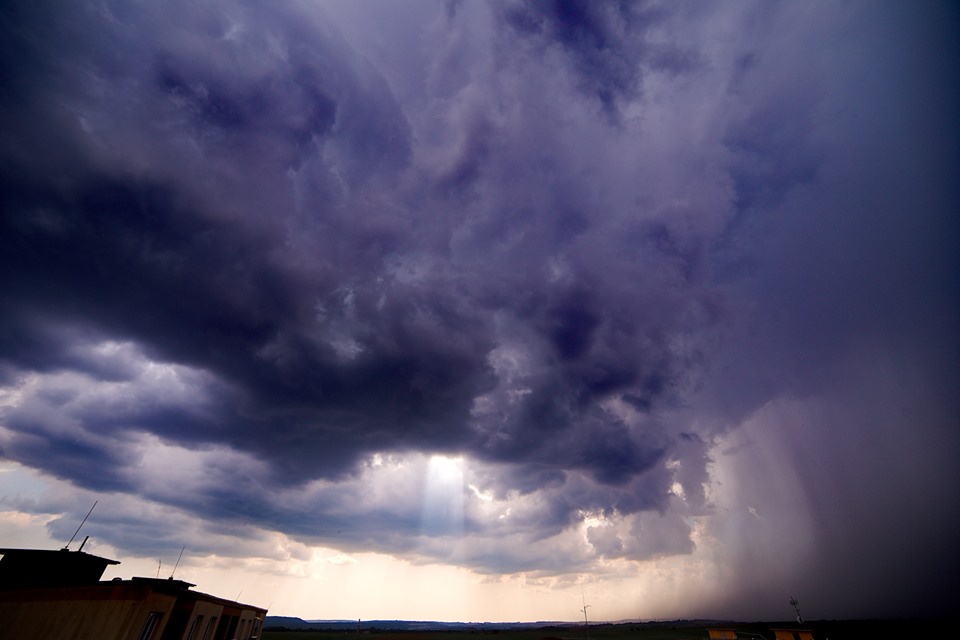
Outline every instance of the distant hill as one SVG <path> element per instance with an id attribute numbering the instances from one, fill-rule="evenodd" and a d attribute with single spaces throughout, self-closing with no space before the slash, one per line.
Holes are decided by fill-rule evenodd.
<path id="1" fill-rule="evenodd" d="M 396 632 L 417 632 L 410 635 L 410 640 L 429 640 L 429 633 L 463 631 L 466 639 L 476 632 L 498 634 L 504 630 L 529 631 L 528 636 L 521 633 L 507 637 L 562 640 L 572 636 L 583 638 L 579 633 L 572 633 L 574 629 L 582 630 L 582 623 L 553 621 L 492 623 L 474 623 L 392 620 L 364 620 L 359 623 L 361 632 L 373 640 L 395 637 L 390 635 Z M 740 622 L 729 620 L 690 620 L 628 621 L 590 623 L 590 630 L 596 640 L 636 640 L 643 637 L 652 638 L 705 637 L 707 628 L 715 627 L 732 628 L 747 638 L 773 638 L 772 629 L 796 629 L 799 625 L 794 621 Z M 812 631 L 816 639 L 903 638 L 943 637 L 942 630 L 953 626 L 954 620 L 933 619 L 900 618 L 883 620 L 826 620 L 806 621 L 801 627 Z M 339 632 L 349 636 L 357 631 L 357 620 L 304 620 L 296 617 L 266 616 L 265 631 L 273 631 L 272 638 L 284 637 L 283 631 L 331 631 L 331 638 Z M 683 629 L 694 633 L 681 633 Z M 299 634 L 291 633 L 291 639 Z"/>
<path id="2" fill-rule="evenodd" d="M 551 626 L 571 626 L 577 623 L 555 621 L 480 623 L 392 620 L 361 620 L 359 624 L 361 630 L 431 631 L 466 629 L 496 629 L 537 628 Z M 265 629 L 313 630 L 355 630 L 358 625 L 357 620 L 304 620 L 298 617 L 278 616 L 267 616 L 265 620 Z"/>

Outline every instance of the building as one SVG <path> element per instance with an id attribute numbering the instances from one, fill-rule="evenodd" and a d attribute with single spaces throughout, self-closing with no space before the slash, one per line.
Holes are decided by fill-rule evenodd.
<path id="1" fill-rule="evenodd" d="M 812 631 L 803 629 L 771 629 L 775 635 L 776 640 L 814 640 Z"/>
<path id="2" fill-rule="evenodd" d="M 254 640 L 260 637 L 267 609 L 220 598 L 190 589 L 196 585 L 179 580 L 143 578 L 100 580 L 106 567 L 120 562 L 77 551 L 59 550 L 0 549 L 0 629 L 3 637 L 45 640 Z"/>

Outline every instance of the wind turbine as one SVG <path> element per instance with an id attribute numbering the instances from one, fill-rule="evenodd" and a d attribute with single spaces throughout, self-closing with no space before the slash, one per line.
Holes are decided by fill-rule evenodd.
<path id="1" fill-rule="evenodd" d="M 584 615 L 585 625 L 587 637 L 587 640 L 590 638 L 589 633 L 589 627 L 587 613 L 587 608 L 591 606 L 585 603 L 585 598 L 582 585 L 581 586 L 581 591 L 583 607 L 581 611 Z"/>

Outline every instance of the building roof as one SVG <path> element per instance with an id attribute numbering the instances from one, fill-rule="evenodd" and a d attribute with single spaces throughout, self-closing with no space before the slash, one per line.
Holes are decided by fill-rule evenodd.
<path id="1" fill-rule="evenodd" d="M 108 565 L 117 565 L 119 561 L 97 556 L 80 551 L 22 549 L 0 548 L 0 590 L 42 588 L 88 585 L 98 583 Z"/>

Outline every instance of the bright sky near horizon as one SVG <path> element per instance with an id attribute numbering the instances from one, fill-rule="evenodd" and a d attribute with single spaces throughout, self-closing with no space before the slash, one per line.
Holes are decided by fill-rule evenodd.
<path id="1" fill-rule="evenodd" d="M 73 547 L 122 561 L 105 576 L 169 575 L 185 546 L 176 575 L 205 591 L 307 619 L 554 620 L 597 620 L 687 618 L 790 619 L 795 596 L 809 619 L 946 613 L 960 587 L 960 294 L 960 81 L 957 77 L 959 10 L 949 2 L 669 2 L 293 0 L 283 2 L 57 0 L 4 3 L 0 24 L 0 547 L 62 548 L 95 500 L 98 504 Z"/>

